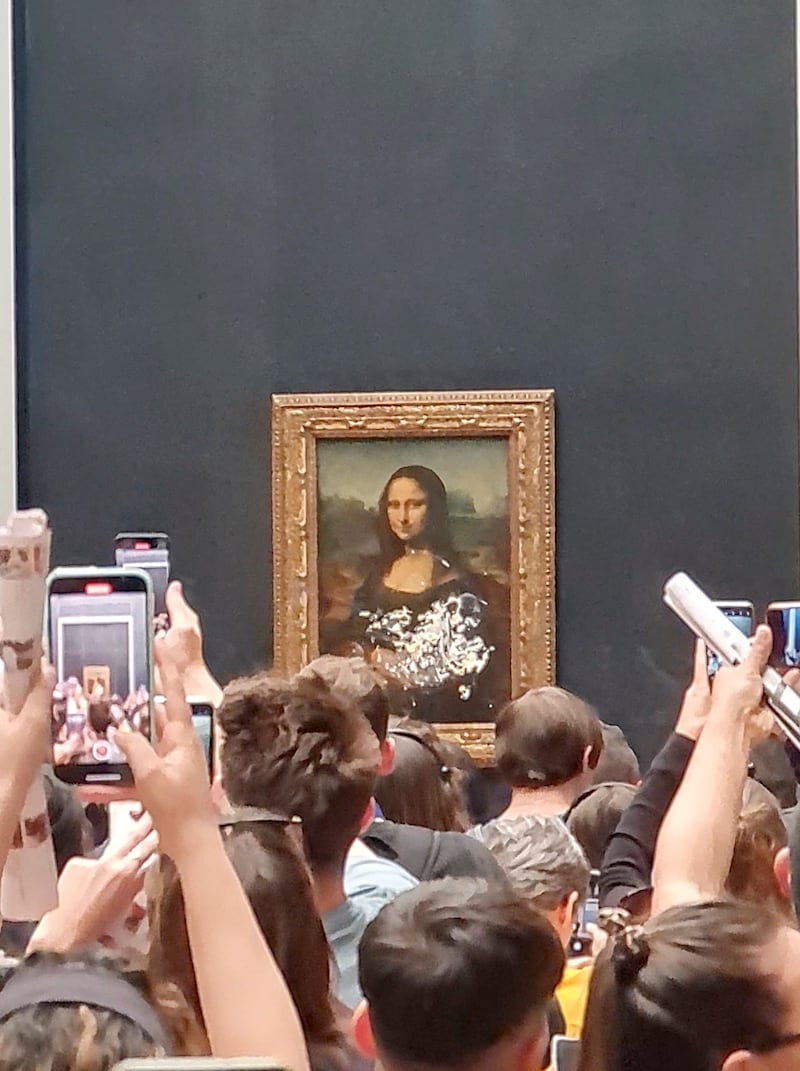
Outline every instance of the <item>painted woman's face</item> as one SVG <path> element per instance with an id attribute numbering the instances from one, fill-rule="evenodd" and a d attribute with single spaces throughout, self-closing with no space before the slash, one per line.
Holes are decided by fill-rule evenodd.
<path id="1" fill-rule="evenodd" d="M 427 511 L 427 496 L 424 490 L 414 479 L 400 477 L 391 482 L 388 490 L 386 507 L 388 524 L 395 536 L 404 542 L 412 540 L 420 536 L 425 527 Z"/>

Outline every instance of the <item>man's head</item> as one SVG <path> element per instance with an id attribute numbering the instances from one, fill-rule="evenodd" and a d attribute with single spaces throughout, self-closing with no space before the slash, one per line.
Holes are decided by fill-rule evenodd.
<path id="1" fill-rule="evenodd" d="M 298 678 L 288 681 L 264 673 L 232 682 L 225 691 L 218 718 L 225 737 L 221 754 L 224 787 L 232 804 L 262 807 L 301 818 L 305 849 L 312 871 L 321 875 L 341 872 L 348 849 L 358 833 L 373 790 L 380 763 L 379 745 L 374 733 L 354 705 L 340 703 L 321 678 Z"/>
<path id="2" fill-rule="evenodd" d="M 356 1039 L 367 1056 L 374 1050 L 385 1071 L 448 1069 L 452 1071 L 539 1071 L 547 1042 L 546 1009 L 563 971 L 564 953 L 550 925 L 526 900 L 507 888 L 469 879 L 450 879 L 421 885 L 387 905 L 365 931 L 360 948 L 359 977 L 366 1004 L 356 1014 Z"/>
<path id="3" fill-rule="evenodd" d="M 641 773 L 637 756 L 629 744 L 623 732 L 618 726 L 601 723 L 603 750 L 593 774 L 592 780 L 594 784 L 617 782 L 637 786 L 641 783 Z"/>
<path id="4" fill-rule="evenodd" d="M 379 743 L 381 752 L 381 775 L 386 776 L 391 772 L 394 762 L 394 743 L 387 737 L 390 712 L 390 705 L 386 690 L 380 678 L 363 658 L 323 655 L 314 660 L 299 672 L 298 679 L 322 681 L 339 703 L 357 709 L 368 721 Z"/>
<path id="5" fill-rule="evenodd" d="M 612 782 L 605 784 L 597 784 L 588 789 L 576 799 L 566 819 L 568 828 L 581 846 L 592 868 L 600 870 L 609 841 L 616 830 L 623 814 L 636 796 L 637 790 L 632 784 Z"/>
<path id="6" fill-rule="evenodd" d="M 514 788 L 540 789 L 574 783 L 576 795 L 591 782 L 592 771 L 596 768 L 603 748 L 601 724 L 593 709 L 580 698 L 560 688 L 550 686 L 531 690 L 506 705 L 498 716 L 496 726 L 496 762 L 501 775 Z"/>
<path id="7" fill-rule="evenodd" d="M 514 890 L 546 915 L 566 948 L 572 933 L 576 907 L 586 896 L 590 875 L 589 865 L 579 845 L 560 818 L 552 816 L 531 815 L 514 818 L 502 818 L 476 829 L 472 834 L 482 841 L 505 872 Z"/>

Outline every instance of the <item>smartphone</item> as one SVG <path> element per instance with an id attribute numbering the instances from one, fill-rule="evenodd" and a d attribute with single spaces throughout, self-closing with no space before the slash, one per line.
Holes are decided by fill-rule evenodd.
<path id="1" fill-rule="evenodd" d="M 589 929 L 589 925 L 596 925 L 599 912 L 599 887 L 600 871 L 592 869 L 590 876 L 590 882 L 587 898 L 578 908 L 574 930 L 570 940 L 569 951 L 570 956 L 586 956 L 591 954 L 593 942 L 593 935 Z"/>
<path id="2" fill-rule="evenodd" d="M 45 633 L 50 661 L 55 665 L 57 682 L 53 696 L 51 732 L 54 748 L 54 772 L 59 779 L 70 784 L 132 784 L 131 772 L 114 740 L 122 732 L 142 732 L 150 739 L 152 720 L 152 638 L 153 594 L 150 576 L 140 568 L 58 568 L 48 576 Z"/>
<path id="3" fill-rule="evenodd" d="M 214 706 L 204 698 L 189 696 L 186 700 L 190 707 L 192 720 L 195 731 L 202 744 L 209 772 L 211 776 L 214 759 Z"/>
<path id="4" fill-rule="evenodd" d="M 156 618 L 166 615 L 166 593 L 170 577 L 169 548 L 169 537 L 164 533 L 117 533 L 114 542 L 115 562 L 117 566 L 122 568 L 137 567 L 145 570 L 151 577 L 153 588 L 155 609 L 154 614 Z"/>
<path id="5" fill-rule="evenodd" d="M 772 629 L 773 645 L 769 662 L 771 666 L 781 669 L 800 667 L 800 602 L 773 602 L 767 608 L 766 624 Z"/>
<path id="6" fill-rule="evenodd" d="M 562 1035 L 554 1035 L 551 1044 L 551 1066 L 554 1071 L 578 1071 L 581 1057 L 581 1043 L 579 1039 L 569 1038 Z"/>
<path id="7" fill-rule="evenodd" d="M 715 601 L 714 605 L 748 638 L 752 637 L 754 624 L 754 608 L 751 602 L 744 600 L 729 600 L 727 601 Z M 721 665 L 717 654 L 707 648 L 707 671 L 709 680 L 713 680 Z"/>

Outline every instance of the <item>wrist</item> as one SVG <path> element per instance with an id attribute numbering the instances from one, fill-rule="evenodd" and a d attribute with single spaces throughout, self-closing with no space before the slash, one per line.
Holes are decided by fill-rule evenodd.
<path id="1" fill-rule="evenodd" d="M 183 822 L 175 837 L 169 837 L 169 854 L 181 875 L 192 871 L 197 867 L 207 876 L 207 858 L 222 848 L 222 841 L 215 815 L 211 814 L 188 819 Z"/>
<path id="2" fill-rule="evenodd" d="M 26 950 L 26 955 L 36 952 L 50 952 L 65 954 L 75 950 L 78 946 L 78 936 L 76 926 L 66 918 L 58 907 L 44 915 L 38 924 L 30 940 Z"/>

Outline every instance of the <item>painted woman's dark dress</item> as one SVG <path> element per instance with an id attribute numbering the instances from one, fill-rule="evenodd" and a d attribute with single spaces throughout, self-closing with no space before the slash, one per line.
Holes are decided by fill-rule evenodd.
<path id="1" fill-rule="evenodd" d="M 335 653 L 357 646 L 401 688 L 406 712 L 428 722 L 490 722 L 509 694 L 508 589 L 488 577 L 465 573 L 440 579 L 444 570 L 434 570 L 434 585 L 420 593 L 408 593 L 385 587 L 381 570 L 374 568 L 354 595 L 350 621 L 327 639 L 326 649 Z"/>

